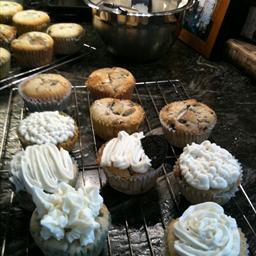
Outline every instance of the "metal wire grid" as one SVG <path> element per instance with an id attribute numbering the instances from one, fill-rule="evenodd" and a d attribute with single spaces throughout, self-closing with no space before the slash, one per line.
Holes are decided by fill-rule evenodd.
<path id="1" fill-rule="evenodd" d="M 188 204 L 183 204 L 175 188 L 170 171 L 180 152 L 171 146 L 171 152 L 168 161 L 171 163 L 163 166 L 163 176 L 159 179 L 155 190 L 151 191 L 145 195 L 133 197 L 123 195 L 105 186 L 105 182 L 103 172 L 95 163 L 95 153 L 102 142 L 95 136 L 89 112 L 91 101 L 90 96 L 83 85 L 84 78 L 74 77 L 64 74 L 73 83 L 73 103 L 71 108 L 67 112 L 75 118 L 79 127 L 80 136 L 78 146 L 72 153 L 78 162 L 84 180 L 93 174 L 98 180 L 99 185 L 101 186 L 104 199 L 110 209 L 112 217 L 112 226 L 109 232 L 108 239 L 107 248 L 103 255 L 162 255 L 164 246 L 164 230 L 170 218 L 179 216 Z M 30 215 L 16 208 L 14 201 L 14 194 L 8 186 L 5 191 L 8 196 L 8 204 L 3 210 L 1 214 L 1 255 L 41 255 L 30 237 L 28 228 L 29 216 Z M 159 111 L 164 105 L 173 100 L 189 98 L 188 94 L 180 81 L 176 80 L 166 80 L 164 81 L 150 81 L 137 83 L 133 99 L 139 103 L 144 107 L 146 114 L 146 118 L 144 124 L 141 129 L 145 132 L 149 132 L 160 125 L 158 118 Z M 231 202 L 229 207 L 224 206 L 226 210 L 241 223 L 248 240 L 250 254 L 255 255 L 256 247 L 255 243 L 256 237 L 255 226 L 252 220 L 256 215 L 256 211 L 242 185 L 240 185 L 240 189 L 235 198 Z M 19 109 L 14 106 L 14 100 L 21 102 L 15 88 L 10 91 L 3 127 L 3 132 L 0 147 L 0 172 L 1 178 L 7 179 L 8 175 L 7 164 L 11 157 L 8 152 L 11 134 L 15 132 L 14 120 L 21 120 L 26 112 L 23 108 Z M 15 253 L 10 249 L 8 245 L 16 242 L 14 233 L 13 218 L 19 217 L 22 223 L 18 224 L 24 227 L 24 231 L 20 236 L 24 237 L 24 242 L 20 242 L 18 248 Z M 246 203 L 247 208 L 240 206 L 236 198 L 242 197 Z M 20 146 L 16 137 L 16 152 Z M 90 118 L 84 120 L 86 116 Z"/>

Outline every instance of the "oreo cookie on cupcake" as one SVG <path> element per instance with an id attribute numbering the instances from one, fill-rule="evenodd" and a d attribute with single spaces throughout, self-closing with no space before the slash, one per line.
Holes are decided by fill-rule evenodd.
<path id="1" fill-rule="evenodd" d="M 145 138 L 142 132 L 138 133 L 134 133 L 130 135 L 124 131 L 120 131 L 117 136 L 103 145 L 99 150 L 97 154 L 97 164 L 102 167 L 107 177 L 110 186 L 117 190 L 126 194 L 139 194 L 144 193 L 151 189 L 155 185 L 156 179 L 160 176 L 162 168 L 161 168 L 166 156 L 168 147 L 167 143 L 163 138 L 156 136 Z"/>
<path id="2" fill-rule="evenodd" d="M 71 83 L 64 77 L 58 74 L 53 74 L 48 73 L 44 74 L 37 75 L 23 82 L 19 86 L 19 93 L 23 99 L 26 106 L 30 111 L 51 111 L 57 110 L 62 111 L 67 107 L 71 95 L 72 87 Z"/>

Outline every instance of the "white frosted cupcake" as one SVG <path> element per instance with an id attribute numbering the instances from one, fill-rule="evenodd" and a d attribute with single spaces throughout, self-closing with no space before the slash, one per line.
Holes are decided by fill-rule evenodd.
<path id="1" fill-rule="evenodd" d="M 222 205 L 226 203 L 235 193 L 239 184 L 240 184 L 242 176 L 242 171 L 240 163 L 225 149 L 209 141 L 205 141 L 200 144 L 193 143 L 185 147 L 174 167 L 174 174 L 179 185 L 181 192 L 190 203 L 199 203 L 207 201 L 213 201 Z"/>
<path id="2" fill-rule="evenodd" d="M 164 158 L 168 148 L 159 156 L 155 155 L 153 162 L 158 162 L 155 167 L 148 155 L 145 152 L 141 141 L 144 137 L 142 132 L 130 135 L 124 131 L 118 132 L 118 137 L 112 139 L 100 148 L 97 155 L 97 161 L 98 165 L 102 166 L 105 173 L 108 179 L 110 186 L 117 190 L 126 194 L 139 194 L 149 191 L 154 185 L 161 172 L 161 166 L 163 162 L 158 159 L 162 157 Z M 148 145 L 149 149 L 150 145 Z M 163 148 L 165 148 L 163 144 Z"/>
<path id="3" fill-rule="evenodd" d="M 84 256 L 92 255 L 95 256 L 99 255 L 105 246 L 107 234 L 110 223 L 110 216 L 106 207 L 103 203 L 103 200 L 99 193 L 99 189 L 95 187 L 86 185 L 76 190 L 67 184 L 65 183 L 60 183 L 56 189 L 55 194 L 47 194 L 41 189 L 35 187 L 33 194 L 33 200 L 37 207 L 32 216 L 30 224 L 30 231 L 32 236 L 36 243 L 46 256 L 59 256 L 66 255 L 73 256 L 77 255 Z"/>
<path id="4" fill-rule="evenodd" d="M 20 122 L 17 132 L 19 138 L 24 148 L 29 145 L 40 144 L 44 144 L 51 143 L 57 145 L 57 147 L 65 149 L 71 151 L 75 145 L 78 139 L 78 128 L 73 118 L 63 113 L 56 111 L 46 111 L 42 112 L 36 112 L 32 113 Z"/>
<path id="5" fill-rule="evenodd" d="M 32 211 L 34 207 L 31 196 L 34 187 L 42 188 L 46 192 L 50 193 L 54 192 L 58 183 L 63 182 L 69 183 L 70 185 L 75 186 L 77 176 L 78 172 L 77 167 L 67 151 L 61 148 L 59 149 L 53 144 L 45 144 L 41 145 L 35 145 L 26 147 L 26 149 L 17 153 L 13 158 L 10 165 L 11 173 L 11 182 L 15 185 L 16 194 L 19 199 L 21 207 Z"/>
<path id="6" fill-rule="evenodd" d="M 167 255 L 170 256 L 196 255 L 207 256 L 225 255 L 232 256 L 245 256 L 249 254 L 248 251 L 246 239 L 244 235 L 238 227 L 235 219 L 229 216 L 225 215 L 223 208 L 217 204 L 212 202 L 208 202 L 192 206 L 191 206 L 184 212 L 180 218 L 173 220 L 168 224 L 166 240 L 167 250 Z"/>
<path id="7" fill-rule="evenodd" d="M 54 50 L 55 54 L 72 54 L 79 51 L 82 47 L 84 42 L 85 32 L 84 28 L 80 25 L 75 23 L 58 23 L 52 25 L 47 29 L 47 33 L 53 38 L 54 42 Z"/>

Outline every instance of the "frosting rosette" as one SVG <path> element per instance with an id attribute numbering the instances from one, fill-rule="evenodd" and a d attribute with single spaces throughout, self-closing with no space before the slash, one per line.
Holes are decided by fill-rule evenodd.
<path id="1" fill-rule="evenodd" d="M 100 228 L 100 224 L 96 220 L 97 217 L 103 204 L 103 198 L 100 196 L 98 187 L 92 186 L 83 186 L 77 190 L 62 181 L 57 187 L 54 194 L 47 194 L 40 188 L 35 187 L 32 194 L 34 202 L 37 208 L 37 217 L 40 221 L 41 228 L 40 235 L 43 240 L 47 240 L 53 238 L 59 241 L 65 239 L 71 244 L 73 241 L 78 240 L 81 246 L 86 246 L 93 243 L 95 239 L 95 231 Z"/>
<path id="2" fill-rule="evenodd" d="M 108 167 L 112 166 L 120 169 L 124 169 L 131 168 L 131 170 L 137 173 L 146 173 L 151 166 L 151 161 L 145 153 L 141 143 L 141 139 L 144 138 L 143 132 L 138 133 L 134 133 L 131 135 L 124 131 L 118 132 L 118 137 L 112 139 L 105 145 L 101 159 L 100 165 L 103 166 L 108 166 Z"/>
<path id="3" fill-rule="evenodd" d="M 240 256 L 240 236 L 238 227 L 235 219 L 224 214 L 223 208 L 217 204 L 212 202 L 203 203 L 191 206 L 187 209 L 174 225 L 174 234 L 177 240 L 174 243 L 174 250 L 178 255 L 187 256 L 191 256 L 195 255 L 200 256 Z"/>

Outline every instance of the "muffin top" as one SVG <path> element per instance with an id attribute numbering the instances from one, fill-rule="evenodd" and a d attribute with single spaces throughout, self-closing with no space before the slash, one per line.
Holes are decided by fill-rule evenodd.
<path id="1" fill-rule="evenodd" d="M 130 100 L 122 100 L 110 98 L 104 98 L 102 99 L 96 100 L 92 105 L 90 111 L 94 113 L 93 114 L 95 119 L 103 120 L 106 124 L 111 123 L 112 125 L 125 126 L 128 124 L 139 123 L 143 121 L 144 119 L 145 113 L 143 109 L 139 104 L 135 103 Z"/>
<path id="2" fill-rule="evenodd" d="M 40 235 L 43 240 L 47 240 L 53 238 L 58 240 L 58 245 L 63 238 L 70 244 L 74 241 L 81 246 L 86 246 L 91 244 L 94 242 L 96 234 L 96 230 L 100 228 L 100 224 L 97 218 L 100 214 L 103 206 L 103 199 L 99 193 L 99 188 L 88 184 L 77 189 L 77 190 L 62 181 L 56 188 L 54 194 L 47 194 L 42 189 L 35 187 L 33 193 L 33 200 L 37 208 L 37 218 L 40 222 L 41 230 Z"/>
<path id="3" fill-rule="evenodd" d="M 238 182 L 241 175 L 241 167 L 238 161 L 225 149 L 209 141 L 205 141 L 200 144 L 192 143 L 191 145 L 187 145 L 184 149 L 178 160 L 180 172 L 185 179 L 187 183 L 193 187 L 201 190 L 218 189 L 226 189 Z"/>
<path id="4" fill-rule="evenodd" d="M 57 37 L 63 38 L 76 37 L 80 36 L 84 33 L 84 29 L 81 25 L 74 23 L 58 23 L 53 25 L 52 25 L 47 29 L 47 33 L 52 37 Z"/>
<path id="5" fill-rule="evenodd" d="M 206 132 L 212 130 L 216 123 L 217 118 L 215 112 L 211 108 L 204 104 L 199 102 L 194 99 L 190 99 L 186 100 L 173 102 L 163 107 L 160 112 L 160 120 L 163 126 L 173 132 L 177 130 L 187 132 L 191 134 L 195 134 L 198 135 Z"/>
<path id="6" fill-rule="evenodd" d="M 1 12 L 0 16 L 3 15 L 13 16 L 16 13 L 23 10 L 23 8 L 21 4 L 15 2 L 9 1 L 0 1 L 0 6 Z"/>
<path id="7" fill-rule="evenodd" d="M 27 192 L 31 194 L 33 187 L 37 187 L 41 188 L 47 192 L 53 193 L 56 188 L 57 184 L 61 181 L 67 182 L 67 183 L 75 177 L 74 166 L 71 158 L 68 152 L 62 148 L 58 149 L 54 144 L 45 144 L 41 145 L 35 145 L 26 147 L 26 149 L 17 153 L 13 158 L 11 162 L 11 171 L 12 177 L 10 178 L 16 187 L 16 191 L 22 190 Z"/>
<path id="8" fill-rule="evenodd" d="M 12 41 L 11 46 L 12 48 L 22 50 L 40 50 L 53 47 L 54 42 L 52 38 L 47 34 L 42 32 L 32 31 L 34 32 L 30 32 L 23 34 L 16 39 Z"/>
<path id="9" fill-rule="evenodd" d="M 10 43 L 16 36 L 16 32 L 17 32 L 15 27 L 13 26 L 6 25 L 4 24 L 0 24 L 0 44 L 2 40 L 3 42 L 7 43 Z"/>
<path id="10" fill-rule="evenodd" d="M 4 64 L 5 63 L 10 60 L 11 55 L 9 51 L 4 48 L 1 48 L 0 46 L 0 65 Z"/>
<path id="11" fill-rule="evenodd" d="M 13 17 L 13 22 L 16 24 L 27 25 L 31 25 L 35 26 L 40 25 L 43 23 L 48 23 L 50 22 L 50 18 L 47 13 L 43 12 L 44 11 L 32 10 L 26 10 L 16 13 Z"/>
<path id="12" fill-rule="evenodd" d="M 168 239 L 174 232 L 175 243 L 174 241 L 174 250 L 177 255 L 200 255 L 204 256 L 215 255 L 225 256 L 223 255 L 235 256 L 240 255 L 240 233 L 235 219 L 229 216 L 225 215 L 224 210 L 220 205 L 212 202 L 208 202 L 191 206 L 190 206 L 174 224 L 172 229 L 168 225 L 167 245 L 170 247 Z"/>
<path id="13" fill-rule="evenodd" d="M 40 74 L 24 82 L 19 85 L 19 91 L 20 93 L 23 97 L 38 100 L 56 100 L 61 99 L 66 96 L 70 94 L 72 88 L 71 84 L 67 79 L 62 76 L 58 74 L 54 74 L 47 73 L 43 74 Z"/>
<path id="14" fill-rule="evenodd" d="M 126 169 L 130 168 L 133 171 L 137 173 L 146 173 L 151 166 L 151 161 L 145 153 L 141 143 L 141 139 L 145 137 L 142 132 L 136 133 L 130 135 L 124 131 L 119 131 L 117 138 L 114 138 L 107 142 L 105 145 L 101 156 L 100 163 L 101 166 L 114 167 L 121 169 Z"/>
<path id="15" fill-rule="evenodd" d="M 42 112 L 36 112 L 32 113 L 27 117 L 21 121 L 18 129 L 18 133 L 27 141 L 33 144 L 44 144 L 48 143 L 57 144 L 62 143 L 73 137 L 76 129 L 76 125 L 74 120 L 68 115 L 61 114 L 57 111 L 46 111 Z"/>
<path id="16" fill-rule="evenodd" d="M 91 73 L 88 78 L 86 82 L 86 84 L 89 90 L 92 88 L 92 89 L 109 94 L 109 96 L 114 97 L 116 97 L 123 92 L 124 88 L 130 87 L 134 87 L 135 85 L 135 79 L 131 73 L 127 70 L 123 68 L 117 67 L 114 67 L 110 68 L 105 68 L 99 69 Z"/>

